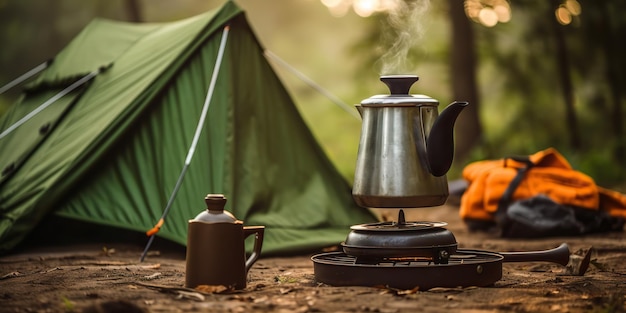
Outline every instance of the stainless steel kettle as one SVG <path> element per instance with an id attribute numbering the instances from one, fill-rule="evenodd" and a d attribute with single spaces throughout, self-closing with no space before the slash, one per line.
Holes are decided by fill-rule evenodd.
<path id="1" fill-rule="evenodd" d="M 438 101 L 425 95 L 409 95 L 409 89 L 419 78 L 414 75 L 387 75 L 380 78 L 390 89 L 391 95 L 376 95 L 364 100 L 356 106 L 362 118 L 362 128 L 354 177 L 353 196 L 359 206 L 371 208 L 410 208 L 443 205 L 448 195 L 446 174 L 451 166 L 454 152 L 453 133 L 454 124 L 459 114 L 468 104 L 467 102 L 453 102 L 439 114 L 437 109 Z"/>

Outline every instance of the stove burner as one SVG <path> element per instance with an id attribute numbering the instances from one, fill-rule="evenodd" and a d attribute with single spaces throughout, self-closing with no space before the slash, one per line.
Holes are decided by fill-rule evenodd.
<path id="1" fill-rule="evenodd" d="M 384 222 L 354 225 L 346 239 L 341 245 L 345 254 L 359 258 L 359 262 L 370 263 L 372 259 L 377 260 L 394 257 L 407 257 L 427 259 L 437 263 L 448 263 L 449 256 L 454 254 L 457 248 L 457 243 L 453 234 L 448 230 L 442 227 L 448 224 L 444 222 L 418 221 L 406 222 L 403 210 L 399 210 L 398 222 Z"/>
<path id="2" fill-rule="evenodd" d="M 455 254 L 450 256 L 447 264 L 437 264 L 430 260 L 423 258 L 387 258 L 365 261 L 359 258 L 340 252 L 326 253 L 313 256 L 315 278 L 319 282 L 335 286 L 381 286 L 400 289 L 412 289 L 418 286 L 420 291 L 436 287 L 448 287 L 489 286 L 502 278 L 501 263 L 504 257 L 499 254 L 476 250 L 457 250 Z"/>

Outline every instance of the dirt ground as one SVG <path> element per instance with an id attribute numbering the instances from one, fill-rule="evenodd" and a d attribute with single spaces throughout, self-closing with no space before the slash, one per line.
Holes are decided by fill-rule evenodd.
<path id="1" fill-rule="evenodd" d="M 584 275 L 575 275 L 573 268 L 550 263 L 503 263 L 503 279 L 489 287 L 449 288 L 435 288 L 428 291 L 402 290 L 368 287 L 333 287 L 316 282 L 310 254 L 284 257 L 262 257 L 250 270 L 246 289 L 238 292 L 213 293 L 183 288 L 185 277 L 185 249 L 153 249 L 143 264 L 138 261 L 144 246 L 136 244 L 95 243 L 91 244 L 32 248 L 0 258 L 0 312 L 295 312 L 379 312 L 386 313 L 422 311 L 431 312 L 626 312 L 626 235 L 623 231 L 579 237 L 554 238 L 535 240 L 507 240 L 483 233 L 469 233 L 460 219 L 454 205 L 435 208 L 412 210 L 407 214 L 407 220 L 447 221 L 450 230 L 455 234 L 460 248 L 496 251 L 522 251 L 550 249 L 566 242 L 572 253 L 584 253 L 592 247 L 591 264 Z"/>

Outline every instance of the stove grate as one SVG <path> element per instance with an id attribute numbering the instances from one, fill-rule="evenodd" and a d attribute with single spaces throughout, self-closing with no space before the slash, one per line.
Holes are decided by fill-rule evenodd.
<path id="1" fill-rule="evenodd" d="M 412 289 L 419 286 L 419 290 L 425 290 L 435 287 L 445 287 L 488 286 L 502 278 L 502 256 L 498 254 L 475 250 L 458 250 L 455 254 L 450 257 L 449 264 L 436 264 L 430 260 L 414 258 L 408 260 L 401 258 L 368 259 L 364 261 L 362 257 L 358 258 L 341 252 L 324 253 L 313 256 L 315 278 L 317 282 L 335 286 L 383 286 L 400 289 Z"/>
<path id="2" fill-rule="evenodd" d="M 447 264 L 435 264 L 432 259 L 424 258 L 365 258 L 352 256 L 344 253 L 321 254 L 313 257 L 313 261 L 330 265 L 347 266 L 366 266 L 387 267 L 422 267 L 451 266 L 465 264 L 478 264 L 491 261 L 498 260 L 499 257 L 491 254 L 482 254 L 466 253 L 460 250 L 460 253 L 451 255 Z"/>

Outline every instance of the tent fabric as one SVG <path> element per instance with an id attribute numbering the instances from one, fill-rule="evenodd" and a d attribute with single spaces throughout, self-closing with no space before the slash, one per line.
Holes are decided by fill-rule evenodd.
<path id="1" fill-rule="evenodd" d="M 316 249 L 336 244 L 345 239 L 350 225 L 373 221 L 374 217 L 365 209 L 358 207 L 352 199 L 349 185 L 326 156 L 299 114 L 291 98 L 263 55 L 263 49 L 247 22 L 243 11 L 230 1 L 220 8 L 179 22 L 155 24 L 135 24 L 99 19 L 92 22 L 55 58 L 53 63 L 28 88 L 24 96 L 0 121 L 0 131 L 7 128 L 68 82 L 95 70 L 102 71 L 91 83 L 67 96 L 0 141 L 0 164 L 3 170 L 0 183 L 0 252 L 10 251 L 49 214 L 77 220 L 141 232 L 149 230 L 159 219 L 180 174 L 201 112 L 214 66 L 223 27 L 230 25 L 226 48 L 205 124 L 195 154 L 165 222 L 158 236 L 186 245 L 187 222 L 205 209 L 204 196 L 209 193 L 222 193 L 229 199 L 225 208 L 248 225 L 266 225 L 263 254 L 277 254 Z M 42 124 L 52 125 L 48 132 L 37 134 Z"/>

